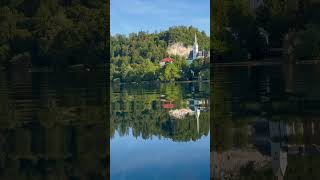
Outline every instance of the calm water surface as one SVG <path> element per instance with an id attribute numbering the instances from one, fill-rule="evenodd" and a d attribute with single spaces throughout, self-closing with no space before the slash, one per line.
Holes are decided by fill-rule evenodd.
<path id="1" fill-rule="evenodd" d="M 214 68 L 214 75 L 212 85 L 213 90 L 211 143 L 212 151 L 212 179 L 285 179 L 289 180 L 298 179 L 320 179 L 320 82 L 320 65 L 294 65 L 290 66 L 254 67 L 218 67 Z"/>
<path id="2" fill-rule="evenodd" d="M 103 72 L 78 73 L 43 73 L 13 72 L 0 72 L 0 180 L 31 180 L 50 179 L 55 180 L 59 179 L 68 180 L 88 179 L 95 180 L 107 179 L 109 163 L 108 152 L 108 124 L 105 116 L 108 108 L 106 105 L 106 90 Z"/>
<path id="3" fill-rule="evenodd" d="M 156 84 L 124 85 L 113 85 L 111 93 L 111 112 L 110 127 L 111 139 L 110 143 L 111 149 L 110 170 L 111 176 L 111 180 L 142 180 L 165 179 L 169 180 L 180 179 L 185 179 L 196 180 L 201 179 L 205 180 L 210 178 L 210 146 L 209 93 L 209 83 L 179 83 L 177 84 Z M 170 115 L 169 111 L 185 109 L 190 110 L 190 115 L 181 118 Z"/>

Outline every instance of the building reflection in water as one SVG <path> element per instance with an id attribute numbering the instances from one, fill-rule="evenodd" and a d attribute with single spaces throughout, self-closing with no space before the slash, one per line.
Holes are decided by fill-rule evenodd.
<path id="1" fill-rule="evenodd" d="M 193 82 L 189 83 L 141 83 L 132 85 L 124 84 L 114 84 L 111 90 L 111 115 L 110 119 L 111 141 L 111 179 L 120 179 L 124 178 L 129 179 L 209 179 L 210 174 L 209 147 L 210 124 L 209 111 L 209 105 L 207 111 L 202 107 L 206 107 L 199 102 L 208 100 L 209 94 L 209 83 L 203 82 Z"/>
<path id="2" fill-rule="evenodd" d="M 320 175 L 315 164 L 320 163 L 320 148 L 319 134 L 316 130 L 320 127 L 319 114 L 319 92 L 320 88 L 317 84 L 319 77 L 314 75 L 319 71 L 319 66 L 296 66 L 293 71 L 284 72 L 282 66 L 277 67 L 235 67 L 215 69 L 215 75 L 213 81 L 213 103 L 212 112 L 213 116 L 211 123 L 213 128 L 211 137 L 212 151 L 212 179 L 258 179 L 262 178 L 273 179 L 295 179 L 298 177 L 303 177 L 309 179 L 319 179 Z"/>
<path id="3" fill-rule="evenodd" d="M 199 98 L 201 97 L 196 97 L 195 92 L 195 88 L 192 84 L 191 89 L 191 96 L 192 97 L 187 100 L 181 100 L 184 101 L 188 106 L 188 108 L 179 107 L 179 108 L 175 105 L 173 100 L 169 99 L 168 100 L 168 95 L 164 94 L 160 94 L 160 98 L 161 106 L 163 109 L 167 109 L 172 110 L 168 113 L 174 118 L 181 119 L 185 117 L 187 115 L 194 115 L 197 122 L 197 131 L 199 135 L 199 130 L 200 126 L 199 123 L 199 119 L 201 111 L 209 112 L 209 98 L 205 97 Z M 153 101 L 152 107 L 156 107 L 156 101 Z M 176 112 L 175 114 L 170 112 L 174 112 L 172 111 Z"/>
<path id="4" fill-rule="evenodd" d="M 286 146 L 282 141 L 278 142 L 271 140 L 275 138 L 279 138 L 281 139 L 286 137 L 287 136 L 286 125 L 282 122 L 275 122 L 269 121 L 269 125 L 270 141 L 271 151 L 272 167 L 274 175 L 280 180 L 284 179 L 285 172 L 287 167 L 287 151 L 284 149 Z"/>
<path id="5" fill-rule="evenodd" d="M 120 136 L 129 133 L 131 128 L 137 136 L 141 133 L 144 139 L 154 136 L 162 136 L 172 138 L 176 141 L 185 141 L 196 140 L 209 133 L 210 128 L 209 121 L 209 114 L 208 83 L 198 83 L 200 84 L 187 83 L 169 84 L 171 83 L 157 84 L 153 85 L 145 84 L 121 88 L 121 85 L 112 87 L 111 108 L 111 138 L 113 138 L 116 131 L 120 132 Z M 179 135 L 183 133 L 185 134 L 183 136 Z"/>

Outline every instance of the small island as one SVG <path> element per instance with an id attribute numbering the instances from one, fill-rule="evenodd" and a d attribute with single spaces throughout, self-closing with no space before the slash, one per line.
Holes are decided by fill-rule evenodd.
<path id="1" fill-rule="evenodd" d="M 182 26 L 174 26 L 165 31 L 150 33 L 146 32 L 132 33 L 127 36 L 118 34 L 111 37 L 110 81 L 115 82 L 130 82 L 155 81 L 164 82 L 181 81 L 204 80 L 209 80 L 210 62 L 210 54 L 209 50 L 210 46 L 210 39 L 203 30 L 201 33 L 197 28 Z"/>

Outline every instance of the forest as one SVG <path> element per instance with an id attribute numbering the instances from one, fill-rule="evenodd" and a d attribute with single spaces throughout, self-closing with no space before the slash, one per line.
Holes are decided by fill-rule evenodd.
<path id="1" fill-rule="evenodd" d="M 118 80 L 122 82 L 143 81 L 165 81 L 186 80 L 190 80 L 198 78 L 205 79 L 209 79 L 209 58 L 199 59 L 189 66 L 186 58 L 178 56 L 170 56 L 173 60 L 173 64 L 167 64 L 164 68 L 160 68 L 159 63 L 163 58 L 169 57 L 166 51 L 168 46 L 174 43 L 179 42 L 183 43 L 185 47 L 193 45 L 194 38 L 194 34 L 196 34 L 198 39 L 199 50 L 210 50 L 210 42 L 209 38 L 204 31 L 200 32 L 197 28 L 182 26 L 174 26 L 165 31 L 151 33 L 147 32 L 130 33 L 128 36 L 119 34 L 111 36 L 110 53 L 111 57 L 110 61 L 110 80 Z M 193 69 L 194 74 L 190 73 Z"/>
<path id="2" fill-rule="evenodd" d="M 7 68 L 14 64 L 23 63 L 33 67 L 48 67 L 60 69 L 69 66 L 82 64 L 90 66 L 94 66 L 105 63 L 107 56 L 109 43 L 107 42 L 108 38 L 109 24 L 107 6 L 107 1 L 94 0 L 14 0 L 14 1 L 4 0 L 0 2 L 0 66 Z"/>
<path id="3" fill-rule="evenodd" d="M 277 56 L 282 57 L 291 56 L 295 59 L 311 59 L 319 57 L 320 39 L 319 27 L 320 23 L 319 19 L 320 11 L 320 1 L 302 0 L 265 0 L 261 6 L 253 7 L 249 0 L 226 0 L 222 1 L 216 0 L 211 3 L 212 13 L 211 33 L 212 49 L 215 62 L 229 62 L 240 61 L 257 60 L 272 56 L 270 51 L 276 48 L 280 48 L 284 49 Z"/>

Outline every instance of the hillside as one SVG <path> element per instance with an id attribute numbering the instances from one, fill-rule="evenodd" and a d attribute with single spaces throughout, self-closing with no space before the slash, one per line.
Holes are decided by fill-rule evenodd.
<path id="1" fill-rule="evenodd" d="M 185 47 L 192 46 L 194 39 L 194 35 L 196 34 L 198 39 L 199 49 L 209 50 L 210 44 L 210 39 L 206 34 L 193 27 L 179 26 L 175 27 L 172 27 L 165 31 L 151 33 L 145 32 L 132 33 L 127 36 L 118 34 L 111 37 L 110 56 L 111 54 L 110 65 L 111 70 L 110 72 L 111 80 L 118 79 L 122 81 L 130 81 L 139 79 L 142 80 L 155 80 L 159 78 L 160 72 L 159 62 L 164 58 L 169 56 L 174 59 L 175 65 L 178 71 L 186 66 L 186 57 L 173 56 L 173 49 L 177 48 L 178 43 L 179 45 L 179 51 L 182 50 L 182 54 L 187 52 L 180 47 Z M 182 77 L 177 75 L 176 77 Z"/>
<path id="2" fill-rule="evenodd" d="M 89 64 L 93 66 L 97 64 L 104 64 L 107 56 L 106 52 L 107 46 L 106 40 L 108 29 L 106 29 L 109 23 L 105 9 L 109 4 L 97 0 L 89 1 L 50 0 L 36 1 L 19 0 L 17 1 L 1 1 L 0 6 L 0 65 L 9 66 L 12 62 L 28 60 L 34 66 L 58 66 L 60 69 L 69 65 L 82 64 Z"/>
<path id="3" fill-rule="evenodd" d="M 229 62 L 248 61 L 248 54 L 250 54 L 252 60 L 261 60 L 275 56 L 268 51 L 277 48 L 284 48 L 282 52 L 278 53 L 278 57 L 290 58 L 291 62 L 303 59 L 317 59 L 320 55 L 319 51 L 320 47 L 320 35 L 319 31 L 320 27 L 320 2 L 317 0 L 292 0 L 288 1 L 270 0 L 265 0 L 261 6 L 253 10 L 247 0 L 227 0 L 223 1 L 217 0 L 211 3 L 212 9 L 212 14 L 211 19 L 213 19 L 211 24 L 212 44 L 212 49 L 214 62 Z M 263 34 L 268 34 L 267 40 Z M 286 55 L 288 51 L 290 54 Z"/>

